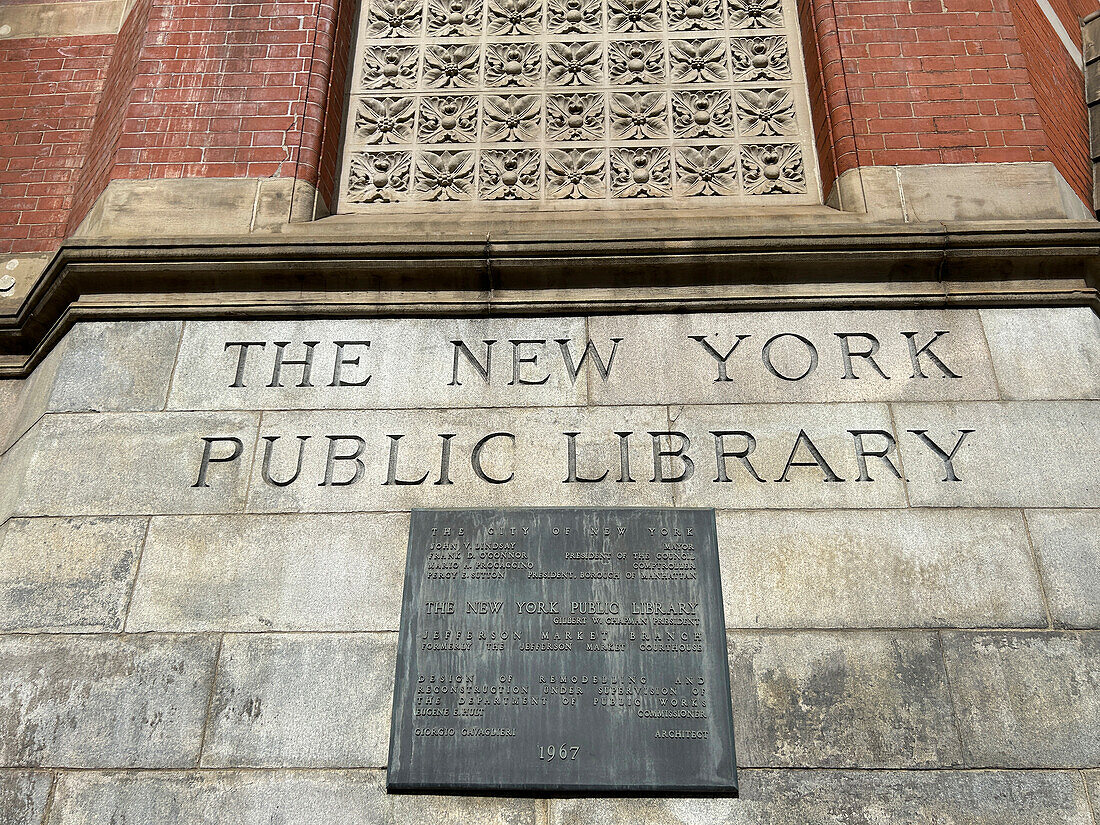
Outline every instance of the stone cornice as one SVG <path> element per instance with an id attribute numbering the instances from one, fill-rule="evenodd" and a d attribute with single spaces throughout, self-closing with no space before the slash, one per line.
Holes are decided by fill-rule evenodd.
<path id="1" fill-rule="evenodd" d="M 26 375 L 75 321 L 116 319 L 502 315 L 832 308 L 1087 305 L 1100 310 L 1097 283 L 1100 225 L 1060 221 L 1038 224 L 976 224 L 777 226 L 774 232 L 753 229 L 719 235 L 553 239 L 512 235 L 495 241 L 457 235 L 430 241 L 369 241 L 341 234 L 143 241 L 70 240 L 60 249 L 28 294 L 6 313 L 0 304 L 0 378 Z"/>

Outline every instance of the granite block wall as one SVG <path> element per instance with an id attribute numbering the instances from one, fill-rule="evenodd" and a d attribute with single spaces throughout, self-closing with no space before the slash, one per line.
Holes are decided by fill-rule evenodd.
<path id="1" fill-rule="evenodd" d="M 1094 825 L 1100 781 L 1100 321 L 1088 308 L 409 320 L 80 322 L 26 381 L 0 381 L 0 817 L 2 823 L 271 822 L 729 823 Z M 386 795 L 385 765 L 409 512 L 414 507 L 583 505 L 707 506 L 716 508 L 741 799 L 547 799 Z"/>

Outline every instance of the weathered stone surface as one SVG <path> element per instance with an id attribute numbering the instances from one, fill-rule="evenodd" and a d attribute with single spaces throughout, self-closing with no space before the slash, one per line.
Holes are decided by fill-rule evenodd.
<path id="1" fill-rule="evenodd" d="M 316 825 L 327 823 L 346 825 L 419 825 L 426 822 L 455 825 L 479 822 L 488 825 L 544 825 L 541 813 L 546 803 L 539 800 L 459 796 L 387 795 L 384 772 L 376 770 L 352 771 L 272 771 L 134 772 L 123 774 L 70 773 L 62 776 L 56 793 L 50 825 L 97 825 L 101 823 L 164 823 L 168 825 Z"/>
<path id="2" fill-rule="evenodd" d="M 996 399 L 996 388 L 977 313 L 969 310 L 926 311 L 633 315 L 603 316 L 589 319 L 590 335 L 596 342 L 621 337 L 620 352 L 609 382 L 593 382 L 593 403 L 602 404 L 793 402 L 800 403 L 848 401 Z M 907 333 L 916 333 L 913 346 L 918 352 L 940 332 L 947 332 L 916 358 L 920 373 L 915 368 Z M 956 377 L 949 377 L 926 352 L 934 353 Z M 784 380 L 774 372 L 795 378 L 812 367 L 812 371 L 800 380 Z M 856 354 L 875 350 L 872 363 Z M 720 370 L 721 359 L 726 356 L 724 374 Z"/>
<path id="3" fill-rule="evenodd" d="M 693 799 L 555 799 L 550 802 L 550 825 L 608 825 L 625 822 L 641 825 L 871 825 L 915 825 L 919 823 L 955 825 L 1093 825 L 1082 778 L 1073 772 L 951 771 L 748 771 L 741 771 L 739 800 Z"/>
<path id="4" fill-rule="evenodd" d="M 729 637 L 734 723 L 739 765 L 748 767 L 917 768 L 944 767 L 960 764 L 961 754 L 937 635 L 919 632 L 769 633 L 730 632 Z"/>
<path id="5" fill-rule="evenodd" d="M 226 636 L 220 656 L 212 710 L 202 758 L 204 767 L 380 767 L 386 765 L 396 653 L 396 634 L 297 634 Z"/>
<path id="6" fill-rule="evenodd" d="M 6 25 L 4 33 L 0 34 L 0 40 L 20 38 L 75 37 L 118 33 L 124 15 L 132 5 L 125 0 L 81 0 L 77 2 L 11 4 L 5 8 L 3 21 Z"/>
<path id="7" fill-rule="evenodd" d="M 1032 401 L 1007 403 L 899 404 L 893 406 L 910 501 L 915 506 L 1050 507 L 1090 507 L 1100 500 L 1100 439 L 1095 438 L 1100 421 L 1100 403 L 1085 401 Z M 963 429 L 971 430 L 952 461 L 958 481 L 949 481 L 944 461 L 912 431 L 921 430 L 949 455 Z"/>
<path id="8" fill-rule="evenodd" d="M 8 379 L 0 381 L 0 453 L 7 446 L 10 433 L 15 424 L 17 409 L 20 403 L 25 382 L 21 380 Z"/>
<path id="9" fill-rule="evenodd" d="M 8 449 L 10 445 L 19 439 L 38 421 L 48 408 L 50 395 L 64 351 L 64 342 L 37 365 L 31 375 L 17 383 L 21 385 L 17 392 L 12 392 L 7 415 L 8 421 L 6 429 L 0 423 L 0 453 Z"/>
<path id="10" fill-rule="evenodd" d="M 184 767 L 196 764 L 214 664 L 215 640 L 207 637 L 52 635 L 0 635 L 0 765 L 90 767 Z"/>
<path id="11" fill-rule="evenodd" d="M 984 309 L 980 311 L 1002 396 L 1007 399 L 1100 399 L 1100 317 L 1089 307 L 1064 308 Z"/>
<path id="12" fill-rule="evenodd" d="M 719 512 L 717 518 L 726 622 L 732 628 L 1047 626 L 1039 581 L 1027 542 L 1023 519 L 1018 512 L 954 510 L 935 510 L 799 512 Z"/>
<path id="13" fill-rule="evenodd" d="M 47 411 L 103 411 L 119 412 L 161 410 L 164 406 L 183 324 L 178 321 L 144 321 L 139 322 L 81 323 L 74 326 L 60 346 L 62 354 L 47 406 Z"/>
<path id="14" fill-rule="evenodd" d="M 52 776 L 46 773 L 19 771 L 1 771 L 0 776 L 0 825 L 42 825 L 44 818 Z"/>
<path id="15" fill-rule="evenodd" d="M 943 643 L 967 764 L 976 767 L 1091 767 L 1100 763 L 1100 635 L 1091 633 L 943 632 Z"/>
<path id="16" fill-rule="evenodd" d="M 33 456 L 34 449 L 29 436 L 16 442 L 0 455 L 0 525 L 17 509 L 23 488 L 26 472 Z"/>
<path id="17" fill-rule="evenodd" d="M 809 405 L 777 404 L 679 407 L 671 407 L 667 429 L 688 435 L 695 468 L 690 478 L 674 486 L 677 506 L 740 509 L 763 508 L 873 508 L 906 506 L 903 484 L 881 458 L 866 458 L 868 481 L 862 482 L 852 430 L 887 434 L 866 436 L 864 442 L 867 452 L 886 447 L 894 435 L 887 406 L 874 404 L 831 404 Z M 751 444 L 741 432 L 750 433 L 755 447 L 746 457 L 757 477 L 738 457 L 724 459 L 725 481 L 717 458 L 718 440 L 714 432 L 734 433 L 722 437 L 723 452 L 743 451 Z M 819 465 L 806 467 L 798 464 L 812 462 L 811 445 L 817 448 L 832 474 Z M 673 476 L 683 470 L 681 459 L 666 459 L 666 475 Z M 896 448 L 890 455 L 894 468 L 898 468 Z M 678 448 L 681 440 L 677 437 L 666 449 Z M 646 471 L 644 459 L 638 465 Z M 785 473 L 788 461 L 794 462 Z"/>
<path id="18" fill-rule="evenodd" d="M 53 414 L 45 417 L 36 429 L 23 440 L 34 446 L 15 513 L 22 515 L 72 515 L 227 512 L 243 510 L 247 479 L 246 464 L 254 447 L 258 415 L 245 413 L 131 413 L 123 414 Z M 204 450 L 204 437 L 234 437 L 240 442 L 241 458 L 233 462 L 210 462 L 206 487 L 196 488 Z M 227 456 L 233 447 L 227 441 L 212 445 L 212 458 Z"/>
<path id="19" fill-rule="evenodd" d="M 23 519 L 15 518 L 0 528 L 0 629 L 26 631 L 116 631 L 122 628 L 125 609 L 132 588 L 134 571 L 147 521 L 139 518 L 101 518 Z"/>
<path id="20" fill-rule="evenodd" d="M 582 505 L 671 506 L 673 484 L 653 482 L 653 451 L 649 432 L 669 429 L 665 407 L 610 409 L 574 408 L 265 413 L 253 469 L 248 508 L 252 512 L 399 511 L 415 507 L 554 506 Z M 603 483 L 568 483 L 568 432 L 580 433 L 576 438 L 578 476 L 588 478 L 608 473 Z M 633 432 L 630 441 L 632 483 L 620 483 L 620 440 L 615 431 Z M 355 461 L 335 460 L 329 484 L 325 484 L 328 451 L 347 456 L 362 446 L 363 471 L 357 482 Z M 478 442 L 495 433 L 511 433 L 488 440 L 480 453 L 484 476 L 508 482 L 494 483 L 477 476 L 472 457 Z M 444 443 L 450 443 L 447 478 L 453 483 L 440 484 Z M 421 484 L 387 484 L 391 451 L 396 449 L 393 479 L 403 482 L 421 480 Z M 263 461 L 267 444 L 271 443 L 270 482 L 263 477 Z M 277 486 L 294 478 L 300 449 L 303 468 L 292 484 Z M 333 442 L 327 436 L 358 436 L 362 444 L 345 438 Z"/>
<path id="21" fill-rule="evenodd" d="M 152 520 L 127 625 L 129 631 L 170 630 L 176 631 L 341 630 L 398 630 L 408 528 L 408 515 L 352 515 L 332 516 L 243 516 L 156 518 Z"/>
<path id="22" fill-rule="evenodd" d="M 425 319 L 309 321 L 187 322 L 169 404 L 174 409 L 335 409 L 546 406 L 585 404 L 593 360 L 591 351 L 580 366 L 586 343 L 585 318 L 525 319 Z M 306 341 L 316 342 L 307 387 L 303 367 L 289 362 L 307 359 Z M 614 342 L 595 337 L 594 346 L 606 367 Z M 580 371 L 574 381 L 557 339 L 567 339 L 572 366 Z M 275 369 L 279 350 L 275 342 L 284 342 L 283 363 L 276 382 Z M 488 383 L 469 358 L 474 358 L 484 368 L 489 350 Z M 611 374 L 621 366 L 622 352 L 615 353 Z M 336 363 L 340 352 L 344 363 L 336 375 Z M 451 342 L 464 342 L 468 355 Z M 339 381 L 363 386 L 331 386 Z M 258 346 L 243 348 L 240 342 L 252 342 Z M 340 351 L 335 342 L 347 342 Z"/>
<path id="23" fill-rule="evenodd" d="M 1081 628 L 1100 628 L 1100 523 L 1100 510 L 1034 510 L 1026 512 L 1031 538 L 1037 554 L 1053 622 L 1058 626 Z"/>

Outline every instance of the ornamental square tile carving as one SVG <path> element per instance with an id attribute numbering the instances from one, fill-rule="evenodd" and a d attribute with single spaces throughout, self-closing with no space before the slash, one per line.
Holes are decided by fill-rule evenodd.
<path id="1" fill-rule="evenodd" d="M 596 85 L 603 81 L 603 44 L 597 41 L 584 42 L 552 43 L 548 46 L 547 59 L 547 81 L 549 85 Z"/>
<path id="2" fill-rule="evenodd" d="M 542 31 L 543 6 L 540 0 L 490 0 L 488 8 L 488 31 L 490 35 L 503 35 L 512 36 L 537 34 Z"/>
<path id="3" fill-rule="evenodd" d="M 798 144 L 768 144 L 742 146 L 741 155 L 742 176 L 746 193 L 753 195 L 774 194 L 792 194 L 801 193 L 806 190 L 806 182 L 801 150 Z"/>
<path id="4" fill-rule="evenodd" d="M 675 31 L 710 30 L 717 30 L 723 28 L 722 9 L 722 0 L 668 0 L 668 11 L 669 29 Z"/>
<path id="5" fill-rule="evenodd" d="M 729 25 L 733 28 L 777 28 L 783 26 L 783 16 L 781 0 L 728 0 Z"/>
<path id="6" fill-rule="evenodd" d="M 363 152 L 352 155 L 350 163 L 348 194 L 352 201 L 358 203 L 389 203 L 403 199 L 408 193 L 410 177 L 411 159 L 410 152 Z"/>
<path id="7" fill-rule="evenodd" d="M 486 54 L 485 79 L 487 85 L 503 87 L 511 86 L 520 87 L 528 87 L 537 85 L 541 78 L 541 47 L 536 43 L 503 43 L 489 46 Z"/>
<path id="8" fill-rule="evenodd" d="M 680 138 L 725 137 L 733 134 L 733 128 L 730 92 L 723 90 L 707 91 L 707 90 L 677 92 L 672 97 L 672 115 L 674 136 Z"/>
<path id="9" fill-rule="evenodd" d="M 477 133 L 478 101 L 476 97 L 465 95 L 429 96 L 421 99 L 418 130 L 419 140 L 424 143 L 470 143 L 476 141 Z"/>
<path id="10" fill-rule="evenodd" d="M 548 31 L 559 34 L 582 34 L 599 32 L 602 27 L 602 13 L 600 0 L 548 0 Z"/>
<path id="11" fill-rule="evenodd" d="M 687 39 L 670 41 L 670 56 L 672 80 L 678 83 L 712 83 L 728 80 L 729 75 L 727 66 L 725 41 L 719 39 Z"/>
<path id="12" fill-rule="evenodd" d="M 410 141 L 415 111 L 413 98 L 393 97 L 371 97 L 360 99 L 355 117 L 355 128 L 358 135 L 368 144 L 382 144 L 405 143 Z"/>
<path id="13" fill-rule="evenodd" d="M 438 152 L 424 151 L 418 156 L 416 168 L 416 189 L 427 200 L 445 201 L 470 199 L 473 186 L 474 166 L 474 153 L 470 151 L 442 151 Z"/>
<path id="14" fill-rule="evenodd" d="M 647 198 L 671 196 L 671 175 L 669 150 L 661 147 L 631 149 L 614 149 L 611 154 L 611 184 L 612 194 L 616 197 L 642 197 Z"/>
<path id="15" fill-rule="evenodd" d="M 607 191 L 605 181 L 606 151 L 600 149 L 549 150 L 546 161 L 546 184 L 549 197 L 556 199 L 592 199 L 606 197 Z"/>
<path id="16" fill-rule="evenodd" d="M 661 0 L 608 0 L 608 21 L 609 29 L 612 33 L 659 32 L 662 28 L 662 9 Z"/>
<path id="17" fill-rule="evenodd" d="M 742 134 L 752 136 L 779 136 L 792 134 L 797 131 L 794 108 L 790 93 L 784 89 L 762 89 L 754 91 L 741 91 L 737 93 L 737 114 Z"/>
<path id="18" fill-rule="evenodd" d="M 425 51 L 423 75 L 426 85 L 432 88 L 468 87 L 477 85 L 480 62 L 480 54 L 477 45 L 470 44 L 429 45 Z"/>
<path id="19" fill-rule="evenodd" d="M 791 71 L 786 39 L 781 36 L 752 37 L 734 38 L 730 41 L 731 58 L 733 70 L 733 79 L 738 82 L 784 80 L 791 79 Z"/>
<path id="20" fill-rule="evenodd" d="M 480 194 L 483 199 L 492 200 L 531 200 L 539 197 L 540 157 L 538 150 L 528 149 L 508 150 L 487 150 L 481 153 L 480 172 Z"/>
<path id="21" fill-rule="evenodd" d="M 677 183 L 682 194 L 688 196 L 719 195 L 734 195 L 737 191 L 737 160 L 734 146 L 704 146 L 702 147 L 688 147 L 677 150 L 676 159 Z"/>
<path id="22" fill-rule="evenodd" d="M 391 203 L 397 208 L 430 209 L 426 202 L 507 201 L 532 204 L 555 201 L 724 198 L 745 204 L 763 199 L 785 204 L 821 203 L 794 0 L 362 0 L 338 211 L 369 211 Z"/>
<path id="23" fill-rule="evenodd" d="M 609 77 L 612 85 L 640 85 L 661 83 L 665 79 L 664 50 L 662 42 L 657 40 L 624 40 L 610 44 L 608 53 Z"/>
<path id="24" fill-rule="evenodd" d="M 365 49 L 361 72 L 362 84 L 365 89 L 412 89 L 416 84 L 419 65 L 419 50 L 414 44 L 400 46 L 375 46 Z"/>
<path id="25" fill-rule="evenodd" d="M 423 7 L 420 0 L 371 0 L 367 32 L 370 36 L 399 38 L 416 36 L 420 32 Z"/>
<path id="26" fill-rule="evenodd" d="M 605 112 L 603 94 L 575 93 L 576 94 L 552 95 L 547 99 L 547 138 L 553 141 L 598 141 L 603 138 Z"/>

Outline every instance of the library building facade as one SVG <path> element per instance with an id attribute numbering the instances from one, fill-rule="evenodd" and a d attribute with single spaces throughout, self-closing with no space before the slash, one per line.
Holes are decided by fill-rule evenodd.
<path id="1" fill-rule="evenodd" d="M 1100 3 L 1084 0 L 9 0 L 0 6 L 0 824 L 116 823 L 646 825 L 1100 825 L 1100 107 Z"/>

